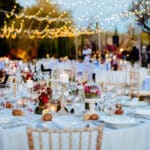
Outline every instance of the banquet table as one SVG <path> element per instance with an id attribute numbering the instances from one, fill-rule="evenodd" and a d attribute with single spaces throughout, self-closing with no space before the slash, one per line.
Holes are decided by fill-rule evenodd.
<path id="1" fill-rule="evenodd" d="M 137 124 L 133 126 L 124 128 L 114 128 L 110 126 L 106 123 L 104 123 L 104 128 L 102 144 L 102 150 L 150 150 L 150 141 L 149 143 L 150 135 L 150 117 L 146 119 L 141 117 L 140 118 L 136 118 Z M 41 123 L 41 115 L 38 115 L 31 112 L 26 108 L 21 108 L 25 112 L 25 116 L 13 116 L 10 109 L 2 108 L 1 106 L 0 111 L 0 150 L 28 150 L 28 145 L 26 131 L 27 126 L 37 127 L 38 124 Z M 73 68 L 76 71 L 81 71 L 85 68 L 96 74 L 96 80 L 98 83 L 103 82 L 125 82 L 129 83 L 129 70 L 112 71 L 108 67 L 106 70 L 105 66 L 97 66 L 93 70 L 90 64 L 86 64 L 86 68 L 83 64 L 73 63 L 69 61 L 61 63 L 56 60 L 52 60 L 49 62 L 46 60 L 40 60 L 36 66 L 36 67 L 39 72 L 41 63 L 44 64 L 44 68 L 50 68 L 53 70 L 69 69 Z M 48 128 L 53 129 L 60 129 L 73 127 L 73 122 L 76 128 L 80 128 L 86 126 L 87 122 L 82 119 L 84 118 L 73 115 L 60 116 L 56 114 L 56 115 L 51 122 L 46 123 Z M 145 78 L 147 75 L 147 70 L 144 68 L 140 68 L 141 78 L 140 84 L 143 81 L 144 85 L 145 90 L 149 84 L 149 78 Z M 21 96 L 27 96 L 29 91 L 26 87 L 26 91 L 23 86 L 19 83 L 17 86 L 17 92 Z M 14 90 L 4 89 L 9 95 L 8 99 L 14 98 L 15 92 L 13 96 Z M 121 116 L 124 120 L 127 118 L 123 118 L 131 111 L 135 108 L 130 108 L 128 109 L 129 105 L 126 109 L 128 112 Z M 102 112 L 98 112 L 100 119 L 105 116 Z M 98 126 L 92 120 L 89 126 Z M 39 74 L 38 77 L 39 79 L 43 77 L 43 74 Z M 25 69 L 27 64 L 24 64 L 22 69 L 26 70 Z M 98 123 L 102 122 L 99 119 Z M 65 124 L 66 121 L 69 124 Z"/>
<path id="2" fill-rule="evenodd" d="M 150 91 L 150 76 L 146 76 L 143 80 L 142 87 L 143 90 Z"/>
<path id="3" fill-rule="evenodd" d="M 129 72 L 133 69 L 139 72 L 140 72 L 140 83 L 141 85 L 143 80 L 147 75 L 148 77 L 148 69 L 143 67 L 135 68 L 134 68 L 127 62 L 125 62 L 124 66 L 121 70 L 116 70 L 118 71 L 111 70 L 110 63 L 106 62 L 104 64 L 100 64 L 100 62 L 98 65 L 93 63 L 81 63 L 77 61 L 72 60 L 68 60 L 64 62 L 60 62 L 56 59 L 40 59 L 36 64 L 37 71 L 38 70 L 40 70 L 40 65 L 43 64 L 45 68 L 49 68 L 53 70 L 57 70 L 59 75 L 59 71 L 62 71 L 66 69 L 71 70 L 71 69 L 74 71 L 75 75 L 75 77 L 78 72 L 83 72 L 84 74 L 87 72 L 90 74 L 95 72 L 96 80 L 98 83 L 104 82 L 117 83 L 125 83 L 129 84 L 130 82 L 130 78 Z"/>
<path id="4" fill-rule="evenodd" d="M 149 143 L 150 135 L 150 119 L 140 118 L 135 118 L 139 121 L 138 122 L 135 126 L 123 128 L 118 128 L 116 129 L 111 127 L 106 124 L 104 126 L 103 137 L 102 146 L 102 150 L 118 150 L 116 149 L 125 150 L 149 150 L 150 148 L 150 141 Z M 0 114 L 1 118 L 6 118 L 18 123 L 18 125 L 14 124 L 14 126 L 10 126 L 7 124 L 3 124 L 1 121 L 0 132 L 0 150 L 11 150 L 9 149 L 18 150 L 28 150 L 28 145 L 27 141 L 26 128 L 28 126 L 36 127 L 38 123 L 39 123 L 41 119 L 41 115 L 37 115 L 33 113 L 26 111 L 24 116 L 19 117 L 13 116 L 11 114 L 11 110 L 7 109 L 0 109 Z M 56 115 L 54 119 L 51 122 L 47 123 L 47 126 L 52 129 L 54 128 L 57 129 L 68 127 L 68 128 L 72 126 L 71 122 L 77 123 L 75 127 L 81 127 L 81 118 L 73 115 L 69 115 L 63 116 Z M 90 125 L 92 126 L 96 125 L 92 122 L 90 122 Z M 100 117 L 102 116 L 102 112 L 98 112 Z M 63 122 L 58 122 L 61 120 Z M 82 123 L 86 123 L 84 122 L 82 121 Z M 66 124 L 64 123 L 67 122 Z"/>
<path id="5" fill-rule="evenodd" d="M 99 83 L 105 82 L 108 83 L 123 83 L 130 84 L 130 69 L 122 70 L 115 71 L 111 70 L 99 70 L 101 69 L 95 71 L 96 77 L 96 81 Z M 149 83 L 148 78 L 149 78 L 148 75 L 148 70 L 145 68 L 139 68 L 141 69 L 137 70 L 140 74 L 140 85 L 141 87 L 143 83 L 143 80 L 145 80 L 144 82 L 148 82 L 146 85 L 147 87 L 148 83 Z"/>

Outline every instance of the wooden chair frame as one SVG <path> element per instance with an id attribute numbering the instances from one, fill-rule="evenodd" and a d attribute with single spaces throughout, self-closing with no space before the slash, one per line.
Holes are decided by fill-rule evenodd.
<path id="1" fill-rule="evenodd" d="M 72 150 L 72 145 L 73 143 L 72 138 L 73 134 L 78 133 L 79 133 L 79 145 L 78 149 L 81 150 L 82 148 L 82 141 L 83 133 L 88 132 L 89 134 L 88 146 L 88 150 L 91 150 L 91 144 L 92 136 L 92 132 L 97 132 L 96 150 L 101 150 L 102 139 L 103 129 L 103 123 L 98 127 L 92 128 L 88 127 L 79 129 L 64 129 L 60 130 L 56 129 L 55 130 L 45 129 L 39 129 L 28 127 L 27 128 L 27 132 L 28 142 L 29 150 L 35 150 L 33 134 L 36 133 L 40 134 L 39 135 L 39 140 L 38 142 L 40 150 L 43 150 L 42 135 L 42 133 L 47 133 L 49 136 L 49 149 L 52 150 L 52 134 L 58 134 L 59 142 L 59 150 L 62 150 L 62 139 L 61 141 L 62 134 L 69 134 L 69 150 Z"/>

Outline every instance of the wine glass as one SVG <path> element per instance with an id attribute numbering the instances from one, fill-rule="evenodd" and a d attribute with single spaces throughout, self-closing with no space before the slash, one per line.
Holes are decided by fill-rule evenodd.
<path id="1" fill-rule="evenodd" d="M 113 114 L 114 106 L 114 102 L 112 102 L 108 101 L 104 103 L 104 112 L 109 115 L 112 115 Z"/>
<path id="2" fill-rule="evenodd" d="M 73 107 L 72 100 L 66 100 L 65 106 L 65 110 L 66 108 L 69 114 L 74 113 L 74 108 Z"/>
<path id="3" fill-rule="evenodd" d="M 83 113 L 85 109 L 85 103 L 81 102 L 74 102 L 73 105 L 76 117 L 77 116 L 81 116 Z"/>
<path id="4" fill-rule="evenodd" d="M 57 108 L 56 112 L 59 112 L 61 109 L 61 100 L 60 99 L 56 99 L 52 101 L 56 104 Z"/>
<path id="5" fill-rule="evenodd" d="M 0 88 L 0 99 L 1 97 L 0 102 L 0 104 L 3 108 L 5 104 L 5 103 L 8 98 L 8 97 L 7 93 L 8 95 L 7 89 L 3 88 Z"/>

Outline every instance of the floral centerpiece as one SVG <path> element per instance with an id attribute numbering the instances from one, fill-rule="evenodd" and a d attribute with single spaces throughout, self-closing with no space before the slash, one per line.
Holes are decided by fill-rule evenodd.
<path id="1" fill-rule="evenodd" d="M 85 105 L 85 109 L 90 109 L 91 112 L 92 110 L 93 112 L 95 103 L 98 99 L 99 97 L 100 99 L 100 93 L 101 95 L 100 88 L 97 84 L 92 82 L 93 83 L 88 83 L 84 85 L 85 99 L 85 103 L 86 101 Z"/>
<path id="2" fill-rule="evenodd" d="M 91 98 L 89 99 L 96 98 L 100 98 L 100 93 L 101 95 L 100 90 L 100 89 L 98 85 L 94 83 L 88 83 L 84 85 L 85 97 L 86 98 Z"/>
<path id="3" fill-rule="evenodd" d="M 33 89 L 34 92 L 37 92 L 38 96 L 36 100 L 36 101 L 38 104 L 38 105 L 35 109 L 35 113 L 38 114 L 42 114 L 42 111 L 47 108 L 47 104 L 50 102 L 52 91 L 50 87 L 46 86 L 46 84 L 38 84 L 34 86 Z"/>
<path id="4" fill-rule="evenodd" d="M 25 83 L 27 80 L 33 80 L 34 76 L 35 75 L 31 72 L 21 71 L 22 78 Z"/>

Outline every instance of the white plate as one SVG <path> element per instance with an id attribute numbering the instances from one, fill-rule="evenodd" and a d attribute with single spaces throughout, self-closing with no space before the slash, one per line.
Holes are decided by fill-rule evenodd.
<path id="1" fill-rule="evenodd" d="M 10 119 L 6 117 L 0 117 L 0 124 L 9 123 L 10 123 Z"/>
<path id="2" fill-rule="evenodd" d="M 85 98 L 85 102 L 90 103 L 94 103 L 98 101 L 100 99 L 98 98 Z"/>
<path id="3" fill-rule="evenodd" d="M 126 101 L 130 100 L 130 97 L 128 96 L 117 96 L 116 98 L 117 100 Z"/>
<path id="4" fill-rule="evenodd" d="M 142 101 L 134 101 L 130 100 L 132 101 L 126 103 L 127 106 L 134 107 L 141 107 L 149 105 L 146 103 L 148 102 L 142 102 L 144 101 L 140 102 Z"/>
<path id="5" fill-rule="evenodd" d="M 84 126 L 84 122 L 81 120 L 73 119 L 73 117 L 67 117 L 69 118 L 65 117 L 64 118 L 62 117 L 58 117 L 60 118 L 55 118 L 51 121 L 53 122 L 55 127 L 59 129 L 63 129 L 76 128 L 80 128 Z"/>
<path id="6" fill-rule="evenodd" d="M 135 126 L 137 123 L 136 119 L 131 117 L 125 116 L 104 116 L 102 117 L 101 118 L 102 122 L 103 121 L 108 125 L 114 128 L 127 128 L 128 127 Z"/>
<path id="7" fill-rule="evenodd" d="M 150 119 L 150 109 L 144 108 L 138 108 L 136 109 L 135 109 L 133 113 L 136 115 Z"/>

